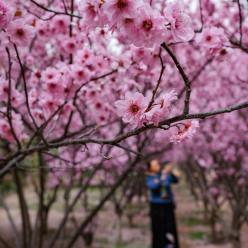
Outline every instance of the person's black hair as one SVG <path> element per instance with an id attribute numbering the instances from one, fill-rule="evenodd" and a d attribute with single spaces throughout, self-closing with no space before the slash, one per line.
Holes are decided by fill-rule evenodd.
<path id="1" fill-rule="evenodd" d="M 150 170 L 151 165 L 151 161 L 150 161 L 146 163 L 147 169 L 148 170 Z"/>
<path id="2" fill-rule="evenodd" d="M 170 164 L 172 162 L 168 160 L 165 160 L 163 163 L 164 166 Z"/>

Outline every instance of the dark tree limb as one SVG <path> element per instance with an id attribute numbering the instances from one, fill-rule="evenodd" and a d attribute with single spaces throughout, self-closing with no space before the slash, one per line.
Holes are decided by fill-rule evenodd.
<path id="1" fill-rule="evenodd" d="M 184 104 L 184 107 L 183 114 L 186 115 L 189 113 L 190 98 L 191 94 L 191 83 L 183 68 L 179 62 L 176 56 L 169 47 L 170 46 L 167 46 L 165 42 L 161 44 L 161 47 L 165 49 L 170 56 L 177 68 L 184 82 L 186 93 Z"/>
<path id="2" fill-rule="evenodd" d="M 31 4 L 32 3 L 41 9 L 42 9 L 47 12 L 53 13 L 54 17 L 56 15 L 66 15 L 72 17 L 74 17 L 80 19 L 83 17 L 76 15 L 66 12 L 63 12 L 50 9 L 39 3 L 33 0 L 30 0 Z"/>

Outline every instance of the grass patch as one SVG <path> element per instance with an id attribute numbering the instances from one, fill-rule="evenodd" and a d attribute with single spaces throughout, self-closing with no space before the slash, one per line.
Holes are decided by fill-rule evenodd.
<path id="1" fill-rule="evenodd" d="M 189 235 L 190 239 L 193 240 L 202 240 L 206 238 L 207 234 L 205 232 L 199 231 L 192 231 L 194 232 L 190 232 Z"/>
<path id="2" fill-rule="evenodd" d="M 94 242 L 97 244 L 101 244 L 102 246 L 106 245 L 105 246 L 109 244 L 109 240 L 104 238 L 99 239 L 101 238 L 96 238 Z"/>
<path id="3" fill-rule="evenodd" d="M 126 248 L 128 244 L 124 242 L 119 242 L 121 243 L 116 243 L 114 247 L 117 248 Z"/>
<path id="4" fill-rule="evenodd" d="M 199 225 L 204 225 L 204 223 L 203 219 L 193 216 L 191 216 L 189 217 L 184 219 L 183 221 L 185 224 L 186 225 L 190 227 L 196 226 Z"/>

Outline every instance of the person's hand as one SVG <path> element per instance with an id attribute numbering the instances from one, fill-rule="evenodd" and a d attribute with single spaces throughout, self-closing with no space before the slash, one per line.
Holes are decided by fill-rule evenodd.
<path id="1" fill-rule="evenodd" d="M 181 177 L 181 173 L 178 169 L 174 169 L 173 172 L 174 175 L 179 178 Z"/>
<path id="2" fill-rule="evenodd" d="M 163 169 L 162 174 L 166 174 L 166 175 L 172 172 L 172 168 L 173 168 L 171 164 L 168 165 Z"/>

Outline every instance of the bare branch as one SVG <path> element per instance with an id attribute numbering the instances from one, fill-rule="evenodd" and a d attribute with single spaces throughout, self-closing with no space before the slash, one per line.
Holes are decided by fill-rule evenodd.
<path id="1" fill-rule="evenodd" d="M 23 80 L 24 86 L 25 100 L 28 113 L 35 127 L 37 128 L 37 125 L 35 120 L 31 112 L 29 101 L 28 91 L 26 79 L 25 74 L 25 70 L 20 57 L 18 49 L 15 43 L 14 46 L 14 47 L 18 61 L 21 71 L 21 73 Z"/>
<path id="2" fill-rule="evenodd" d="M 161 54 L 162 52 L 161 48 L 159 52 L 159 57 L 161 65 L 161 69 L 158 81 L 157 82 L 155 89 L 153 91 L 152 97 L 146 110 L 146 112 L 148 112 L 152 106 L 155 100 L 156 95 L 159 87 L 162 80 L 162 78 L 165 68 Z"/>
<path id="3" fill-rule="evenodd" d="M 53 13 L 55 15 L 66 15 L 72 17 L 74 17 L 80 19 L 83 17 L 77 15 L 71 14 L 67 12 L 62 12 L 50 9 L 37 2 L 33 0 L 30 0 L 31 4 L 32 2 L 33 4 L 47 12 Z"/>
<path id="4" fill-rule="evenodd" d="M 238 9 L 239 13 L 239 29 L 240 37 L 239 42 L 240 46 L 242 44 L 243 34 L 242 28 L 243 22 L 242 10 L 240 0 L 237 0 Z"/>
<path id="5" fill-rule="evenodd" d="M 171 50 L 166 44 L 167 43 L 162 43 L 161 46 L 165 49 L 172 59 L 178 70 L 184 82 L 185 86 L 186 93 L 184 107 L 183 114 L 186 115 L 189 113 L 190 98 L 191 94 L 191 83 L 189 79 L 184 70 L 180 64 L 177 58 L 173 52 Z"/>
<path id="6" fill-rule="evenodd" d="M 7 112 L 7 118 L 10 126 L 11 132 L 17 144 L 19 150 L 20 148 L 21 150 L 21 144 L 17 136 L 13 126 L 12 119 L 12 106 L 11 102 L 12 94 L 12 81 L 11 76 L 12 64 L 11 59 L 10 52 L 7 46 L 6 49 L 6 50 L 8 58 L 8 67 L 9 65 L 8 72 L 8 95 Z"/>

